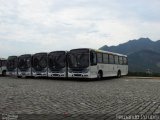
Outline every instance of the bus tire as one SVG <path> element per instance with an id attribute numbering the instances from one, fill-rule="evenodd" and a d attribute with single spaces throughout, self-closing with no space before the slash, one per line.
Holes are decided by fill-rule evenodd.
<path id="1" fill-rule="evenodd" d="M 17 78 L 22 78 L 22 76 L 17 76 Z"/>
<path id="2" fill-rule="evenodd" d="M 117 73 L 117 78 L 120 78 L 121 76 L 121 71 L 119 69 Z"/>
<path id="3" fill-rule="evenodd" d="M 5 69 L 2 73 L 2 76 L 6 76 L 6 72 Z"/>
<path id="4" fill-rule="evenodd" d="M 103 72 L 101 71 L 99 71 L 97 75 L 97 79 L 100 80 L 103 78 Z"/>

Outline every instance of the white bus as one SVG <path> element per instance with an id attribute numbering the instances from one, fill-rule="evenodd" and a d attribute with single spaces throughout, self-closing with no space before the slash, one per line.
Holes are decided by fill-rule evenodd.
<path id="1" fill-rule="evenodd" d="M 25 54 L 18 57 L 18 77 L 31 77 L 32 75 L 32 55 L 30 54 Z"/>
<path id="2" fill-rule="evenodd" d="M 67 62 L 66 60 L 67 56 L 67 52 L 65 51 L 53 51 L 55 52 L 50 52 L 48 55 L 48 77 L 67 77 Z"/>
<path id="3" fill-rule="evenodd" d="M 5 76 L 6 74 L 6 59 L 2 58 L 0 58 L 0 75 Z"/>
<path id="4" fill-rule="evenodd" d="M 48 71 L 48 66 L 47 68 L 48 64 L 47 59 L 48 54 L 44 52 L 40 52 L 42 53 L 37 53 L 32 56 L 32 76 L 35 77 L 45 77 L 49 76 L 47 75 Z"/>
<path id="5" fill-rule="evenodd" d="M 127 75 L 128 73 L 128 67 L 127 56 L 125 55 L 120 54 L 111 52 L 104 51 L 91 49 L 85 48 L 81 48 L 79 49 L 73 49 L 69 51 L 68 58 L 68 77 L 83 78 L 96 78 L 100 79 L 104 77 L 109 77 L 114 76 L 121 77 L 121 75 Z"/>
<path id="6" fill-rule="evenodd" d="M 12 76 L 17 76 L 18 71 L 17 70 L 18 57 L 16 56 L 9 56 L 7 60 L 7 75 Z"/>

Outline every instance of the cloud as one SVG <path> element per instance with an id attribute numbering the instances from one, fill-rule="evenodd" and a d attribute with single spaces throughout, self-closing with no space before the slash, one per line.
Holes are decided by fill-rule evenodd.
<path id="1" fill-rule="evenodd" d="M 45 51 L 49 52 L 55 50 L 68 50 L 74 48 L 86 47 L 93 48 L 98 48 L 106 44 L 109 45 L 116 45 L 125 42 L 129 40 L 134 39 L 141 37 L 148 37 L 154 40 L 160 39 L 159 35 L 160 27 L 160 15 L 159 11 L 160 1 L 156 0 L 151 1 L 149 0 L 134 0 L 136 1 L 123 0 L 119 1 L 115 0 L 110 1 L 108 0 L 72 0 L 68 1 L 64 0 L 14 0 L 10 1 L 6 0 L 0 0 L 0 45 L 4 47 L 0 47 L 1 52 L 0 56 L 6 56 L 14 54 L 22 54 L 27 52 L 32 53 Z"/>

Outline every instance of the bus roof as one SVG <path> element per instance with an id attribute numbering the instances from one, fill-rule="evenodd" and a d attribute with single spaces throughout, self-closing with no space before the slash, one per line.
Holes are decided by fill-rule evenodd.
<path id="1" fill-rule="evenodd" d="M 127 57 L 127 55 L 117 53 L 113 52 L 100 50 L 96 49 L 88 48 L 78 48 L 76 49 L 71 49 L 74 50 L 83 49 L 87 49 L 92 50 L 97 52 L 106 53 L 114 55 L 122 56 Z M 71 50 L 70 49 L 70 51 L 71 51 Z"/>
<path id="2" fill-rule="evenodd" d="M 28 56 L 32 56 L 32 54 L 25 54 L 18 56 L 19 57 Z"/>
<path id="3" fill-rule="evenodd" d="M 4 58 L 0 58 L 0 60 L 7 60 Z"/>
<path id="4" fill-rule="evenodd" d="M 33 56 L 39 54 L 49 54 L 46 52 L 41 52 L 33 54 Z"/>
<path id="5" fill-rule="evenodd" d="M 105 53 L 116 55 L 121 56 L 127 57 L 127 55 L 117 53 L 108 51 L 99 50 L 95 50 L 95 51 Z"/>
<path id="6" fill-rule="evenodd" d="M 51 54 L 49 53 L 61 52 L 69 52 L 65 50 L 60 50 L 58 51 L 53 51 L 48 53 Z"/>
<path id="7" fill-rule="evenodd" d="M 14 55 L 12 56 L 8 56 L 8 58 L 11 57 L 19 57 Z"/>

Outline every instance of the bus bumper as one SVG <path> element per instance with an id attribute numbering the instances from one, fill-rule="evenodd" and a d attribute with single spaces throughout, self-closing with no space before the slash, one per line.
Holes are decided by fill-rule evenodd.
<path id="1" fill-rule="evenodd" d="M 49 74 L 48 72 L 48 77 L 64 77 L 62 78 L 67 77 L 66 74 L 67 73 L 54 73 L 50 72 Z"/>
<path id="2" fill-rule="evenodd" d="M 17 76 L 17 72 L 8 72 L 10 71 L 6 72 L 6 75 L 9 76 Z"/>
<path id="3" fill-rule="evenodd" d="M 33 76 L 32 75 L 32 73 L 30 72 L 18 72 L 18 76 L 25 77 Z"/>
<path id="4" fill-rule="evenodd" d="M 68 73 L 68 77 L 73 78 L 90 78 L 90 74 L 88 73 Z"/>
<path id="5" fill-rule="evenodd" d="M 47 72 L 33 72 L 32 75 L 34 77 L 47 77 Z"/>

